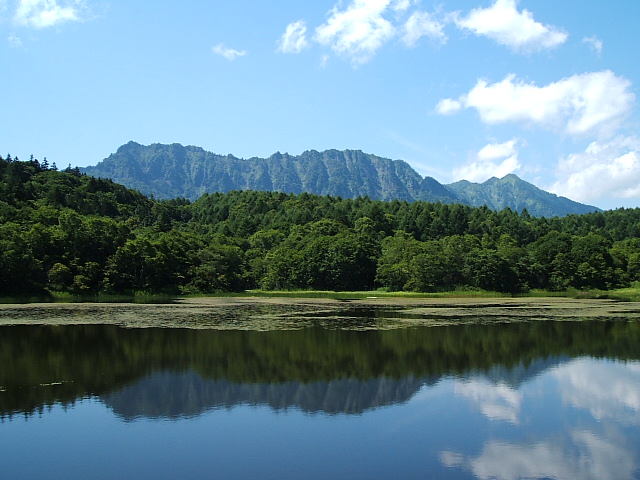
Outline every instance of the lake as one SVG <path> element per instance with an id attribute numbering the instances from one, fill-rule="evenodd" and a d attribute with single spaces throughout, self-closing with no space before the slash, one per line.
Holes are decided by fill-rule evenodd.
<path id="1" fill-rule="evenodd" d="M 369 301 L 357 302 L 222 300 L 215 304 L 139 305 L 12 305 L 0 307 L 0 478 L 5 479 L 263 479 L 422 478 L 483 479 L 640 479 L 640 309 L 637 304 L 575 302 L 562 300 L 401 303 Z"/>

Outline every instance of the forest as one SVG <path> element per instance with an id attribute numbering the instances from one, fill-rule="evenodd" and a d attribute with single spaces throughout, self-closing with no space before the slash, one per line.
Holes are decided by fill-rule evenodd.
<path id="1" fill-rule="evenodd" d="M 379 289 L 390 291 L 439 292 L 466 288 L 518 294 L 535 289 L 562 291 L 569 289 L 610 289 L 628 286 L 640 280 L 640 209 L 621 209 L 560 217 L 534 217 L 529 213 L 441 203 L 372 200 L 367 197 L 351 198 L 255 191 L 206 194 L 192 202 L 185 199 L 157 200 L 107 180 L 91 177 L 70 166 L 62 170 L 44 160 L 21 161 L 8 155 L 0 160 L 0 297 L 65 292 L 75 295 L 155 293 L 188 294 L 246 291 L 250 289 L 360 291 Z"/>

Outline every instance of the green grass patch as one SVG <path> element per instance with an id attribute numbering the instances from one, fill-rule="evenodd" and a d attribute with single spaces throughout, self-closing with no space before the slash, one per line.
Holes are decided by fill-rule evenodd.
<path id="1" fill-rule="evenodd" d="M 353 299 L 382 298 L 414 298 L 418 299 L 431 298 L 486 298 L 511 297 L 511 295 L 497 292 L 474 290 L 457 290 L 453 291 L 432 293 L 376 290 L 370 291 L 351 291 L 347 292 L 329 291 L 303 290 L 283 290 L 275 291 L 253 290 L 247 290 L 244 295 L 248 295 L 262 297 L 279 297 L 302 298 L 325 298 L 342 300 Z"/>
<path id="2" fill-rule="evenodd" d="M 630 287 L 608 290 L 591 289 L 587 290 L 580 290 L 571 288 L 565 291 L 559 292 L 554 292 L 542 290 L 534 290 L 522 295 L 526 297 L 559 297 L 579 299 L 608 299 L 622 301 L 640 301 L 640 282 Z"/>
<path id="3" fill-rule="evenodd" d="M 418 292 L 388 291 L 383 289 L 368 291 L 348 291 L 288 290 L 249 290 L 242 292 L 223 292 L 211 294 L 168 295 L 164 294 L 153 295 L 141 292 L 131 295 L 116 295 L 100 294 L 92 296 L 80 296 L 62 292 L 53 292 L 46 295 L 0 297 L 0 303 L 4 304 L 29 303 L 80 303 L 88 302 L 105 303 L 128 303 L 157 304 L 172 303 L 178 298 L 235 297 L 244 297 L 249 296 L 271 298 L 322 298 L 340 300 L 360 300 L 370 298 L 404 298 L 408 299 L 451 298 L 474 298 L 551 297 L 585 299 L 609 299 L 623 301 L 640 301 L 640 282 L 630 287 L 606 291 L 600 290 L 581 290 L 571 289 L 560 292 L 534 289 L 528 292 L 514 295 L 505 293 L 468 288 L 462 288 L 451 291 L 437 292 Z"/>
<path id="4" fill-rule="evenodd" d="M 332 291 L 298 290 L 280 290 L 276 291 L 250 290 L 240 294 L 221 294 L 215 296 L 244 296 L 306 298 L 355 299 L 378 298 L 414 298 L 418 299 L 433 298 L 509 298 L 513 297 L 536 298 L 550 297 L 582 299 L 610 299 L 622 301 L 640 301 L 640 284 L 631 287 L 606 291 L 600 290 L 583 290 L 571 289 L 564 291 L 552 291 L 535 289 L 528 292 L 514 295 L 500 292 L 461 288 L 453 291 L 437 292 L 430 293 L 420 292 L 389 291 L 383 290 L 342 292 Z"/>
<path id="5" fill-rule="evenodd" d="M 607 291 L 601 292 L 609 298 L 626 301 L 640 301 L 640 283 L 636 283 L 630 287 L 618 289 Z"/>

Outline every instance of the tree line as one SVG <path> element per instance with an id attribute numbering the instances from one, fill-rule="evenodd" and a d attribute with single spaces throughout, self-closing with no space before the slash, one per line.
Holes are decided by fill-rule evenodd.
<path id="1" fill-rule="evenodd" d="M 627 286 L 640 280 L 640 209 L 623 209 L 542 219 L 508 209 L 499 211 L 456 204 L 398 201 L 375 201 L 365 197 L 352 199 L 306 194 L 248 191 L 206 194 L 194 202 L 181 199 L 159 201 L 105 179 L 92 178 L 69 166 L 63 170 L 36 159 L 21 161 L 8 155 L 0 161 L 0 296 L 61 291 L 75 294 L 118 293 L 205 293 L 243 291 L 247 289 L 396 290 L 428 292 L 470 288 L 516 293 L 530 290 L 607 289 Z"/>

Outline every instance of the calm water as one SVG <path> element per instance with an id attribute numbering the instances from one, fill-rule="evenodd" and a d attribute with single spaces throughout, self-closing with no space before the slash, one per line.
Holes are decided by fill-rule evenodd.
<path id="1" fill-rule="evenodd" d="M 299 330 L 262 332 L 173 329 L 128 329 L 105 325 L 0 327 L 0 479 L 180 479 L 317 478 L 596 479 L 640 479 L 640 323 L 616 321 L 546 322 L 428 327 L 382 331 L 348 331 L 316 327 Z"/>

